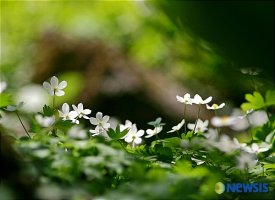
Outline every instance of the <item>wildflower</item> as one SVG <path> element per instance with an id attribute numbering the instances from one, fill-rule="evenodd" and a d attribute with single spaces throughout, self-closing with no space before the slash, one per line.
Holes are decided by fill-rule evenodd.
<path id="1" fill-rule="evenodd" d="M 63 89 L 67 86 L 67 82 L 65 81 L 61 81 L 59 84 L 59 81 L 57 77 L 53 76 L 50 81 L 50 83 L 48 82 L 43 82 L 43 86 L 48 92 L 51 96 L 62 96 L 66 93 L 61 89 Z"/>
<path id="2" fill-rule="evenodd" d="M 6 109 L 5 110 L 12 112 L 12 111 L 16 111 L 23 107 L 24 103 L 25 104 L 23 101 L 18 104 L 19 105 L 14 106 L 8 105 Z"/>
<path id="3" fill-rule="evenodd" d="M 73 121 L 77 116 L 77 112 L 75 111 L 70 111 L 69 105 L 66 103 L 65 102 L 62 106 L 62 110 L 60 111 L 59 112 L 61 118 L 63 118 L 63 120 L 71 120 Z"/>
<path id="4" fill-rule="evenodd" d="M 156 135 L 162 131 L 163 127 L 161 126 L 157 126 L 159 127 L 155 127 L 154 129 L 147 129 L 146 131 L 147 135 L 144 137 L 149 138 L 153 136 Z"/>
<path id="5" fill-rule="evenodd" d="M 0 81 L 0 95 L 7 87 L 7 83 L 4 81 Z"/>
<path id="6" fill-rule="evenodd" d="M 231 139 L 228 135 L 222 135 L 219 139 L 219 141 L 215 143 L 212 143 L 213 145 L 214 146 L 219 149 L 219 150 L 224 152 L 229 153 L 236 149 L 237 147 L 236 145 Z"/>
<path id="7" fill-rule="evenodd" d="M 141 137 L 144 135 L 144 130 L 137 130 L 137 128 L 135 124 L 134 124 L 126 136 L 124 140 L 128 143 L 132 143 L 133 148 L 135 145 L 136 144 L 140 144 L 142 141 Z"/>
<path id="8" fill-rule="evenodd" d="M 162 118 L 160 117 L 159 117 L 154 121 L 148 122 L 148 125 L 151 125 L 155 127 L 164 126 L 165 124 L 166 123 L 161 123 Z"/>
<path id="9" fill-rule="evenodd" d="M 35 118 L 38 123 L 39 124 L 43 127 L 49 127 L 54 124 L 55 120 L 55 117 L 54 116 L 48 117 L 47 116 L 43 117 L 43 116 L 39 114 L 40 115 L 36 115 Z"/>
<path id="10" fill-rule="evenodd" d="M 216 127 L 230 126 L 234 124 L 236 120 L 236 117 L 226 116 L 219 117 L 215 116 L 217 117 L 213 117 L 211 120 L 212 125 Z"/>
<path id="11" fill-rule="evenodd" d="M 268 117 L 266 112 L 261 110 L 257 111 L 254 112 L 250 115 L 248 117 L 250 124 L 254 127 L 262 126 L 264 124 L 268 121 Z"/>
<path id="12" fill-rule="evenodd" d="M 254 167 L 257 163 L 258 161 L 255 159 L 257 158 L 255 154 L 245 153 L 247 152 L 241 152 L 241 153 L 237 158 L 237 163 L 238 161 L 237 167 L 240 169 L 245 169 L 250 167 Z"/>
<path id="13" fill-rule="evenodd" d="M 178 125 L 172 127 L 172 130 L 168 131 L 168 133 L 175 132 L 175 131 L 179 131 L 181 129 L 185 122 L 184 118 Z"/>
<path id="14" fill-rule="evenodd" d="M 192 98 L 191 98 L 189 93 L 187 93 L 183 96 L 185 97 L 182 97 L 177 95 L 176 97 L 177 101 L 181 102 L 182 103 L 192 105 Z"/>
<path id="15" fill-rule="evenodd" d="M 83 109 L 83 104 L 81 103 L 79 103 L 77 107 L 74 105 L 72 105 L 73 108 L 76 113 L 78 118 L 82 118 L 82 117 L 86 119 L 88 119 L 90 118 L 86 115 L 89 115 L 92 111 L 89 109 Z M 109 117 L 108 118 L 109 120 Z"/>
<path id="16" fill-rule="evenodd" d="M 212 141 L 216 141 L 218 138 L 218 133 L 217 129 L 209 128 L 208 132 L 203 135 L 209 140 Z"/>
<path id="17" fill-rule="evenodd" d="M 106 131 L 103 127 L 99 126 L 96 126 L 94 130 L 92 129 L 89 130 L 90 133 L 92 133 L 92 136 L 101 135 L 103 135 Z"/>
<path id="18" fill-rule="evenodd" d="M 99 112 L 97 113 L 96 114 L 96 118 L 92 117 L 90 119 L 91 124 L 96 125 L 96 126 L 95 130 L 90 130 L 90 132 L 95 134 L 97 135 L 104 132 L 110 127 L 110 123 L 108 123 L 110 117 L 106 115 L 107 116 L 102 116 L 104 115 L 100 112 Z"/>
<path id="19" fill-rule="evenodd" d="M 225 103 L 223 103 L 219 105 L 215 104 L 214 104 L 211 106 L 210 107 L 207 103 L 206 105 L 207 109 L 211 110 L 215 110 L 223 108 L 225 105 Z"/>
<path id="20" fill-rule="evenodd" d="M 209 124 L 208 120 L 207 120 L 203 122 L 202 120 L 198 119 L 197 122 L 197 124 L 194 124 L 190 123 L 186 126 L 191 130 L 193 130 L 195 127 L 195 133 L 201 132 L 205 132 L 208 128 L 207 129 L 208 125 L 208 122 Z"/>
<path id="21" fill-rule="evenodd" d="M 68 130 L 68 134 L 71 138 L 82 139 L 86 139 L 87 137 L 86 131 L 79 126 L 74 126 Z"/>
<path id="22" fill-rule="evenodd" d="M 191 157 L 191 160 L 195 162 L 196 162 L 197 165 L 201 165 L 201 164 L 205 163 L 205 161 Z M 205 157 L 204 155 L 203 157 Z"/>
<path id="23" fill-rule="evenodd" d="M 192 102 L 196 104 L 205 104 L 209 103 L 212 99 L 212 96 L 211 96 L 204 100 L 202 98 L 200 95 L 196 94 L 193 99 Z"/>
<path id="24" fill-rule="evenodd" d="M 253 143 L 250 147 L 245 148 L 245 150 L 249 153 L 259 153 L 268 151 L 271 145 L 268 144 L 264 142 L 263 142 L 258 145 L 257 143 Z"/>
<path id="25" fill-rule="evenodd" d="M 244 150 L 246 149 L 247 145 L 246 143 L 240 143 L 237 138 L 233 138 L 233 143 L 235 144 L 236 148 L 238 148 Z"/>
<path id="26" fill-rule="evenodd" d="M 130 129 L 133 125 L 131 121 L 130 120 L 126 120 L 124 125 L 121 124 L 120 127 L 120 131 L 127 130 L 125 129 Z"/>
<path id="27" fill-rule="evenodd" d="M 242 74 L 245 74 L 253 76 L 257 75 L 262 71 L 260 69 L 254 68 L 242 68 L 241 71 Z"/>

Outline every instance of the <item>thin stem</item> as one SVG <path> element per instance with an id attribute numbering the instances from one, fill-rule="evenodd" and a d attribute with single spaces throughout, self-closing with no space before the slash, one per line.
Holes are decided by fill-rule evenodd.
<path id="1" fill-rule="evenodd" d="M 53 111 L 55 111 L 55 91 L 54 89 L 53 102 Z M 57 132 L 56 128 L 53 128 L 53 135 L 56 136 L 56 132 Z"/>
<path id="2" fill-rule="evenodd" d="M 252 132 L 251 130 L 250 132 L 248 128 L 248 133 L 250 133 L 251 139 L 251 143 L 253 141 L 253 137 Z M 248 117 L 249 116 L 244 117 L 246 118 L 249 125 L 250 128 L 252 125 L 249 120 Z"/>
<path id="3" fill-rule="evenodd" d="M 125 151 L 128 152 L 126 148 L 124 146 L 120 140 L 117 140 Z"/>
<path id="4" fill-rule="evenodd" d="M 217 115 L 217 111 L 218 110 L 214 109 L 214 114 L 215 118 Z M 218 134 L 220 134 L 221 130 L 220 132 L 220 127 L 217 128 Z"/>
<path id="5" fill-rule="evenodd" d="M 184 120 L 186 116 L 186 105 L 185 103 L 184 110 Z M 185 135 L 187 132 L 187 124 L 185 122 Z"/>
<path id="6" fill-rule="evenodd" d="M 251 81 L 254 88 L 256 92 L 257 90 L 258 92 L 258 89 L 256 84 L 252 75 L 249 77 L 251 77 Z"/>
<path id="7" fill-rule="evenodd" d="M 181 139 L 181 137 L 178 131 L 176 131 L 179 138 Z"/>
<path id="8" fill-rule="evenodd" d="M 197 117 L 197 121 L 196 119 L 195 125 L 193 131 L 195 134 L 195 131 L 199 117 L 200 111 L 200 103 L 199 106 Z"/>
<path id="9" fill-rule="evenodd" d="M 18 111 L 15 112 L 22 126 L 29 138 L 31 138 L 28 132 L 21 119 L 18 113 Z"/>

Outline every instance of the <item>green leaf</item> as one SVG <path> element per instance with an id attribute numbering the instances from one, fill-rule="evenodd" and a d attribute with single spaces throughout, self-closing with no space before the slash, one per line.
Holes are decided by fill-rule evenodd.
<path id="1" fill-rule="evenodd" d="M 110 138 L 114 140 L 118 140 L 125 136 L 129 131 L 129 129 L 124 129 L 126 130 L 120 131 L 120 129 L 118 125 L 116 128 L 116 130 L 115 130 L 111 128 L 108 129 L 107 133 Z"/>
<path id="2" fill-rule="evenodd" d="M 266 92 L 265 98 L 266 102 L 265 101 L 266 106 L 270 106 L 275 105 L 275 90 L 270 90 Z"/>
<path id="3" fill-rule="evenodd" d="M 185 136 L 184 132 L 181 136 L 182 136 L 182 139 L 187 139 L 187 140 L 193 136 L 193 131 L 188 131 Z"/>
<path id="4" fill-rule="evenodd" d="M 10 95 L 11 94 L 3 93 L 1 94 L 0 95 L 0 108 L 6 107 L 7 106 L 11 104 L 11 100 Z"/>
<path id="5" fill-rule="evenodd" d="M 252 94 L 247 94 L 246 93 L 245 98 L 248 102 L 242 104 L 241 107 L 244 111 L 251 110 L 249 109 L 257 110 L 262 108 L 266 106 L 264 100 L 263 96 L 259 93 L 258 92 L 254 92 L 252 96 Z"/>
<path id="6" fill-rule="evenodd" d="M 54 111 L 50 106 L 44 105 L 43 110 L 44 117 L 45 116 L 50 116 L 54 115 Z"/>
<path id="7" fill-rule="evenodd" d="M 71 121 L 67 120 L 63 121 L 65 120 L 58 120 L 55 125 L 55 127 L 64 131 L 66 131 L 72 127 L 74 125 Z"/>
<path id="8" fill-rule="evenodd" d="M 167 138 L 163 140 L 164 142 L 164 144 L 162 144 L 166 147 L 170 147 L 173 148 L 177 147 L 181 147 L 181 139 L 178 137 L 173 137 L 171 138 Z"/>

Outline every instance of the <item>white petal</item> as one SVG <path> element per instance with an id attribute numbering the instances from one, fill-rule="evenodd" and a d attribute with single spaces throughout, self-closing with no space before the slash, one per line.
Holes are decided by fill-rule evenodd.
<path id="1" fill-rule="evenodd" d="M 110 117 L 106 115 L 106 116 L 103 117 L 103 122 L 106 122 L 104 123 L 108 122 L 109 118 Z"/>
<path id="2" fill-rule="evenodd" d="M 212 96 L 209 97 L 203 101 L 203 104 L 206 104 L 210 102 L 211 100 L 212 102 Z"/>
<path id="3" fill-rule="evenodd" d="M 66 81 L 62 81 L 58 86 L 59 89 L 63 89 L 67 86 L 67 82 Z"/>
<path id="4" fill-rule="evenodd" d="M 110 127 L 110 123 L 105 123 L 102 125 L 104 129 L 108 129 Z"/>
<path id="5" fill-rule="evenodd" d="M 195 104 L 199 104 L 203 101 L 200 95 L 196 94 L 194 97 L 193 101 Z"/>
<path id="6" fill-rule="evenodd" d="M 135 138 L 134 141 L 134 143 L 139 144 L 143 141 L 142 140 L 141 138 Z"/>
<path id="7" fill-rule="evenodd" d="M 149 138 L 155 135 L 146 135 L 145 138 Z"/>
<path id="8" fill-rule="evenodd" d="M 145 130 L 139 130 L 136 134 L 137 137 L 139 137 L 143 136 L 145 132 L 143 131 Z"/>
<path id="9" fill-rule="evenodd" d="M 133 139 L 132 135 L 127 136 L 124 140 L 128 143 L 130 143 L 134 140 Z"/>
<path id="10" fill-rule="evenodd" d="M 83 114 L 88 115 L 92 112 L 90 109 L 84 109 L 82 112 Z"/>
<path id="11" fill-rule="evenodd" d="M 61 90 L 57 90 L 56 92 L 55 90 L 55 95 L 57 96 L 61 96 L 65 95 L 65 92 Z"/>
<path id="12" fill-rule="evenodd" d="M 44 82 L 43 85 L 44 88 L 49 92 L 53 90 L 52 86 L 47 82 Z"/>
<path id="13" fill-rule="evenodd" d="M 53 76 L 50 81 L 52 87 L 57 88 L 58 86 L 58 78 L 55 76 Z"/>
<path id="14" fill-rule="evenodd" d="M 188 129 L 193 130 L 195 128 L 195 124 L 189 124 L 191 123 L 187 124 Z"/>
<path id="15" fill-rule="evenodd" d="M 62 106 L 62 112 L 65 114 L 69 113 L 69 105 L 66 103 L 65 102 Z"/>
<path id="16" fill-rule="evenodd" d="M 96 117 L 97 119 L 102 120 L 102 118 L 103 114 L 101 112 L 97 112 Z"/>
<path id="17" fill-rule="evenodd" d="M 73 109 L 77 112 L 78 112 L 78 108 L 74 105 L 72 105 Z"/>
<path id="18" fill-rule="evenodd" d="M 171 129 L 173 130 L 171 130 L 166 133 L 171 133 L 177 131 L 176 129 L 173 129 L 174 127 Z"/>
<path id="19" fill-rule="evenodd" d="M 91 117 L 90 119 L 90 123 L 94 125 L 98 125 L 98 121 L 97 118 Z"/>
<path id="20" fill-rule="evenodd" d="M 80 103 L 78 105 L 78 110 L 82 112 L 83 110 L 83 105 L 84 104 Z"/>
<path id="21" fill-rule="evenodd" d="M 185 102 L 183 97 L 177 95 L 176 97 L 177 101 L 182 102 L 180 103 L 184 103 Z"/>
<path id="22" fill-rule="evenodd" d="M 219 107 L 219 108 L 223 108 L 225 105 L 225 103 L 222 103 Z"/>

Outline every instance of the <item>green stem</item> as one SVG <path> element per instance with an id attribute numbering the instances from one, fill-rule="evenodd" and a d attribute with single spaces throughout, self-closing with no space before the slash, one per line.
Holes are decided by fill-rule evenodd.
<path id="1" fill-rule="evenodd" d="M 182 139 L 178 131 L 176 131 L 179 138 Z"/>
<path id="2" fill-rule="evenodd" d="M 18 111 L 16 111 L 16 114 L 22 126 L 29 138 L 31 138 L 28 132 L 21 119 L 18 113 Z"/>
<path id="3" fill-rule="evenodd" d="M 199 117 L 200 111 L 200 103 L 199 105 L 198 114 L 197 115 L 197 119 L 195 123 L 194 130 L 193 128 L 193 133 L 195 133 L 195 131 Z"/>
<path id="4" fill-rule="evenodd" d="M 184 110 L 184 119 L 185 121 L 186 114 L 186 105 L 185 103 Z M 187 123 L 185 122 L 185 135 L 187 132 Z"/>
<path id="5" fill-rule="evenodd" d="M 125 151 L 128 152 L 126 148 L 124 146 L 120 140 L 117 140 Z"/>

